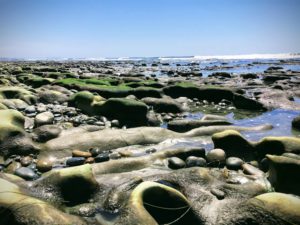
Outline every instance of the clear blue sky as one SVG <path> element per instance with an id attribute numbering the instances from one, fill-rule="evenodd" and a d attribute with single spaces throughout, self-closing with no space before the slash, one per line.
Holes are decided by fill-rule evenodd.
<path id="1" fill-rule="evenodd" d="M 127 56 L 215 55 L 232 54 L 273 53 L 300 52 L 300 0 L 0 0 L 0 57 L 104 57 Z"/>

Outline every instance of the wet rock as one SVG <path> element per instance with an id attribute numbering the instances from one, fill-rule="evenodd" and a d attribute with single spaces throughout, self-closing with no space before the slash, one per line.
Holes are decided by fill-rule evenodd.
<path id="1" fill-rule="evenodd" d="M 189 156 L 186 160 L 186 166 L 189 167 L 205 167 L 206 165 L 206 161 L 205 159 L 201 157 Z"/>
<path id="2" fill-rule="evenodd" d="M 103 151 L 98 148 L 90 148 L 89 151 L 92 155 L 94 157 L 98 155 Z"/>
<path id="3" fill-rule="evenodd" d="M 110 155 L 109 152 L 104 152 L 99 154 L 94 158 L 95 162 L 96 162 L 98 163 L 108 161 L 110 159 Z"/>
<path id="4" fill-rule="evenodd" d="M 84 164 L 84 163 L 86 159 L 83 157 L 71 157 L 73 158 L 69 158 L 66 162 L 66 165 L 71 166 L 76 166 Z"/>
<path id="5" fill-rule="evenodd" d="M 145 152 L 147 154 L 151 154 L 156 152 L 157 150 L 154 148 L 148 148 L 150 149 L 146 149 Z"/>
<path id="6" fill-rule="evenodd" d="M 46 172 L 51 170 L 53 166 L 53 162 L 51 160 L 47 159 L 39 159 L 36 164 L 36 168 L 41 172 Z"/>
<path id="7" fill-rule="evenodd" d="M 271 183 L 274 187 L 276 191 L 285 193 L 289 193 L 293 194 L 300 195 L 300 160 L 296 158 L 292 158 L 284 156 L 267 155 L 267 157 L 269 161 L 269 179 Z"/>
<path id="8" fill-rule="evenodd" d="M 87 152 L 79 150 L 73 150 L 72 153 L 72 157 L 83 157 L 88 158 L 92 156 L 93 155 L 89 152 Z"/>
<path id="9" fill-rule="evenodd" d="M 233 170 L 237 170 L 241 169 L 242 166 L 244 162 L 243 160 L 237 157 L 230 157 L 226 159 L 226 167 L 229 169 Z"/>
<path id="10" fill-rule="evenodd" d="M 178 103 L 178 102 L 171 98 L 165 98 L 167 97 L 161 98 L 154 98 L 146 97 L 148 98 L 143 98 L 142 101 L 146 104 L 153 107 L 154 111 L 161 113 L 161 112 L 172 113 L 178 113 L 183 111 L 182 105 Z"/>
<path id="11" fill-rule="evenodd" d="M 49 112 L 45 112 L 38 114 L 35 118 L 35 122 L 36 126 L 39 126 L 48 124 L 52 124 L 54 120 L 54 116 L 53 113 Z"/>
<path id="12" fill-rule="evenodd" d="M 177 157 L 172 157 L 168 159 L 168 164 L 169 168 L 174 169 L 180 169 L 185 167 L 185 162 L 181 159 Z"/>
<path id="13" fill-rule="evenodd" d="M 0 119 L 1 117 L 0 124 L 0 144 L 6 140 L 15 136 L 24 134 L 24 124 L 25 120 L 22 114 L 19 112 L 15 110 L 0 110 Z"/>
<path id="14" fill-rule="evenodd" d="M 260 168 L 263 172 L 267 172 L 269 169 L 269 160 L 267 158 L 263 158 L 260 162 L 259 165 L 259 170 Z"/>
<path id="15" fill-rule="evenodd" d="M 223 149 L 226 153 L 227 157 L 236 157 L 245 159 L 247 161 L 253 160 L 255 158 L 254 153 L 254 147 L 252 143 L 247 141 L 239 132 L 231 130 L 227 130 L 222 132 L 218 133 L 212 135 L 212 138 L 214 145 L 215 148 L 219 148 Z"/>
<path id="16" fill-rule="evenodd" d="M 226 158 L 226 154 L 224 150 L 217 148 L 218 149 L 214 149 L 210 151 L 206 154 L 206 158 L 210 166 L 215 166 L 224 164 Z"/>
<path id="17" fill-rule="evenodd" d="M 13 161 L 7 166 L 6 167 L 5 172 L 9 173 L 14 174 L 16 170 L 22 167 L 21 163 L 14 161 Z"/>
<path id="18" fill-rule="evenodd" d="M 38 178 L 38 176 L 32 169 L 25 167 L 21 167 L 17 169 L 14 174 L 26 180 L 34 180 Z"/>
<path id="19" fill-rule="evenodd" d="M 22 158 L 20 162 L 22 166 L 26 167 L 26 166 L 30 165 L 33 161 L 33 160 L 30 156 L 26 156 Z"/>

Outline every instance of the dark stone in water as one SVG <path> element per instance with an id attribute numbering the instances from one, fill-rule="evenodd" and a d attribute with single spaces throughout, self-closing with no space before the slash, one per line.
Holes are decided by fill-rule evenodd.
<path id="1" fill-rule="evenodd" d="M 38 178 L 38 176 L 32 169 L 25 167 L 21 167 L 19 168 L 15 171 L 15 175 L 16 175 L 26 180 L 34 180 Z"/>
<path id="2" fill-rule="evenodd" d="M 71 157 L 73 158 L 69 158 L 66 162 L 66 165 L 71 166 L 76 166 L 84 164 L 85 160 L 85 158 L 83 157 Z"/>
<path id="3" fill-rule="evenodd" d="M 96 163 L 104 162 L 109 160 L 110 159 L 109 154 L 108 152 L 104 152 L 106 153 L 102 153 L 98 155 L 94 158 Z"/>

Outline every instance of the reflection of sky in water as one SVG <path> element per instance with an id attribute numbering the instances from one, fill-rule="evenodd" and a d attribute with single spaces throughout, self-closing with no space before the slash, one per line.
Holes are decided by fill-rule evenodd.
<path id="1" fill-rule="evenodd" d="M 274 128 L 272 130 L 264 131 L 246 132 L 242 132 L 247 139 L 252 140 L 258 140 L 261 138 L 268 136 L 299 136 L 300 133 L 295 130 L 291 128 L 291 122 L 296 116 L 300 115 L 300 111 L 278 109 L 266 112 L 258 116 L 250 118 L 249 117 L 242 119 L 235 119 L 234 113 L 227 114 L 227 117 L 234 125 L 250 127 L 251 126 L 256 126 L 264 124 L 272 124 Z M 203 115 L 203 113 L 192 113 L 186 118 L 193 120 L 200 119 Z"/>

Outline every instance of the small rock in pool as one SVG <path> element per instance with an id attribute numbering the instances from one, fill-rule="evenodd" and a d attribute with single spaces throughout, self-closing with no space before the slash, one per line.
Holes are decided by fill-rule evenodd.
<path id="1" fill-rule="evenodd" d="M 146 149 L 145 152 L 147 154 L 155 153 L 157 150 L 154 148 L 148 148 L 150 149 Z"/>
<path id="2" fill-rule="evenodd" d="M 228 169 L 235 170 L 241 169 L 242 164 L 243 166 L 244 161 L 241 159 L 237 157 L 230 157 L 226 159 L 226 166 Z"/>
<path id="3" fill-rule="evenodd" d="M 15 171 L 15 175 L 16 175 L 26 180 L 34 180 L 38 178 L 38 176 L 32 169 L 25 167 L 21 167 L 19 168 Z"/>
<path id="4" fill-rule="evenodd" d="M 186 163 L 187 167 L 205 167 L 206 165 L 206 160 L 204 158 L 200 157 L 192 156 L 190 156 L 186 159 Z"/>
<path id="5" fill-rule="evenodd" d="M 177 169 L 184 168 L 185 166 L 185 162 L 181 159 L 177 157 L 172 157 L 168 159 L 168 164 L 169 168 L 173 169 Z"/>
<path id="6" fill-rule="evenodd" d="M 83 157 L 88 158 L 92 156 L 93 155 L 89 152 L 87 152 L 79 150 L 73 150 L 72 152 L 72 156 L 75 157 Z"/>
<path id="7" fill-rule="evenodd" d="M 51 170 L 53 166 L 53 164 L 50 160 L 46 159 L 40 159 L 37 161 L 36 168 L 41 172 L 46 172 Z"/>
<path id="8" fill-rule="evenodd" d="M 109 153 L 107 152 L 103 153 L 102 153 L 98 155 L 94 158 L 95 162 L 99 163 L 102 162 L 108 161 L 110 158 Z"/>
<path id="9" fill-rule="evenodd" d="M 76 166 L 84 164 L 85 160 L 85 157 L 71 157 L 73 158 L 69 158 L 66 162 L 66 165 L 71 166 Z"/>

